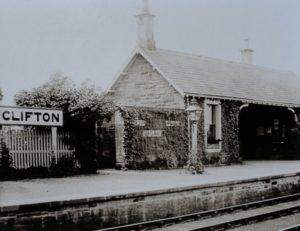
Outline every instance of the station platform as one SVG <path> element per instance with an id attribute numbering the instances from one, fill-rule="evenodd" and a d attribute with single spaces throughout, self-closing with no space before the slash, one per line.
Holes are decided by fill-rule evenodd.
<path id="1" fill-rule="evenodd" d="M 76 176 L 61 178 L 33 179 L 14 181 L 8 181 L 0 182 L 0 207 L 7 206 L 32 204 L 39 203 L 57 201 L 73 200 L 86 198 L 105 197 L 117 195 L 147 192 L 158 190 L 195 186 L 242 180 L 300 172 L 300 161 L 247 161 L 241 165 L 237 165 L 214 167 L 206 167 L 203 175 L 193 175 L 184 169 L 166 170 L 129 171 L 113 170 L 100 170 L 97 174 Z"/>

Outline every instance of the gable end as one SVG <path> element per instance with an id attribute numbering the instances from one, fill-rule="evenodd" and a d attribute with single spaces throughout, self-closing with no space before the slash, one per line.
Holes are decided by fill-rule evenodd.
<path id="1" fill-rule="evenodd" d="M 140 54 L 136 54 L 131 60 L 128 65 L 123 71 L 117 80 L 113 85 L 111 89 L 114 93 L 114 102 L 119 106 L 126 106 L 149 107 L 163 108 L 174 109 L 184 109 L 184 99 L 182 95 L 159 73 L 155 67 L 150 63 Z"/>

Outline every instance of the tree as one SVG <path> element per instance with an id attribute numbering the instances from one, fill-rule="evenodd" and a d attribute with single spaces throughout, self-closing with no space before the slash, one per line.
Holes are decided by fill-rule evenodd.
<path id="1" fill-rule="evenodd" d="M 75 148 L 75 155 L 79 162 L 84 173 L 91 173 L 95 172 L 97 168 L 96 151 L 96 147 L 95 126 L 96 122 L 101 123 L 105 118 L 109 119 L 114 109 L 113 104 L 106 98 L 104 93 L 99 92 L 94 85 L 82 84 L 78 89 L 69 77 L 64 76 L 59 73 L 54 73 L 48 82 L 30 91 L 22 91 L 15 96 L 15 101 L 17 105 L 22 106 L 57 108 L 63 109 L 64 115 L 64 126 L 62 129 L 70 133 L 70 138 L 66 142 Z"/>

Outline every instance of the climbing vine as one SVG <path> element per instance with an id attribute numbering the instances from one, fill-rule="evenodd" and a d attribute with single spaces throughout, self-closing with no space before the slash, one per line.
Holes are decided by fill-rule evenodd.
<path id="1" fill-rule="evenodd" d="M 222 146 L 222 154 L 224 158 L 226 164 L 237 163 L 241 161 L 240 156 L 239 149 L 240 145 L 239 140 L 239 106 L 240 106 L 239 102 L 231 101 L 222 101 L 222 135 L 223 139 Z"/>
<path id="2" fill-rule="evenodd" d="M 186 114 L 181 110 L 153 110 L 137 108 L 130 108 L 128 107 L 121 110 L 121 114 L 124 120 L 124 146 L 126 167 L 133 169 L 147 169 L 152 168 L 156 169 L 175 168 L 184 166 L 187 160 L 188 148 L 188 138 Z M 145 132 L 158 132 L 158 135 L 153 135 L 145 136 Z"/>
<path id="3" fill-rule="evenodd" d="M 192 161 L 189 159 L 196 156 L 189 155 L 189 130 L 186 112 L 182 110 L 164 110 L 148 109 L 129 107 L 121 109 L 121 114 L 124 120 L 124 141 L 125 163 L 127 168 L 134 169 L 161 169 L 183 167 Z M 239 102 L 229 101 L 224 100 L 222 102 L 222 149 L 221 153 L 205 153 L 204 111 L 198 122 L 198 148 L 197 159 L 202 163 L 206 165 L 211 165 L 228 164 L 240 162 L 239 149 L 239 126 L 238 122 L 239 112 Z M 145 136 L 145 132 L 159 131 L 159 135 L 149 136 Z M 203 100 L 199 99 L 198 102 L 203 109 Z"/>
<path id="4" fill-rule="evenodd" d="M 200 158 L 202 163 L 205 164 L 206 164 L 205 159 L 206 159 L 205 148 L 205 139 L 204 122 L 204 111 L 202 111 L 200 118 L 198 122 L 198 135 L 197 133 L 198 141 L 198 154 Z M 204 108 L 204 104 L 203 99 L 201 99 L 197 101 L 199 105 L 202 109 Z"/>

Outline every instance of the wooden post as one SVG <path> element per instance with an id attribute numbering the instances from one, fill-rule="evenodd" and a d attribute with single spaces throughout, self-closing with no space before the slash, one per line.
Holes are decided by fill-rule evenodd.
<path id="1" fill-rule="evenodd" d="M 51 127 L 52 141 L 52 156 L 53 154 L 52 158 L 55 158 L 55 163 L 57 163 L 57 127 Z"/>

